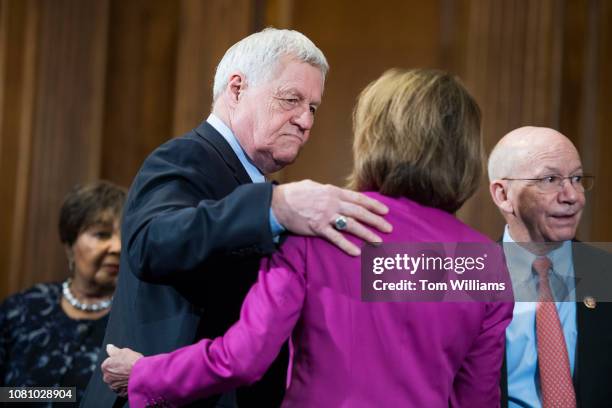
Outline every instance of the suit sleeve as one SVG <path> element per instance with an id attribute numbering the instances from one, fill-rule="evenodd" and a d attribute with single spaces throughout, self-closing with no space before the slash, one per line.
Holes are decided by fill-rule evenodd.
<path id="1" fill-rule="evenodd" d="M 172 405 L 183 405 L 198 399 L 233 389 L 239 386 L 257 381 L 262 376 L 278 354 L 283 344 L 288 338 L 300 315 L 305 295 L 305 238 L 291 236 L 276 254 L 262 262 L 258 280 L 250 290 L 243 303 L 239 320 L 224 335 L 213 340 L 207 339 L 167 354 L 141 358 L 134 366 L 129 379 L 128 389 L 130 406 L 139 407 L 154 401 L 163 401 Z"/>
<path id="2" fill-rule="evenodd" d="M 273 186 L 269 183 L 245 184 L 231 190 L 231 186 L 221 185 L 220 172 L 231 172 L 220 160 L 216 152 L 208 151 L 196 142 L 187 139 L 172 142 L 160 148 L 147 159 L 134 182 L 124 212 L 122 240 L 131 270 L 142 280 L 155 283 L 172 283 L 185 278 L 196 271 L 212 256 L 264 255 L 273 252 L 275 248 L 269 222 L 269 212 Z"/>
<path id="3" fill-rule="evenodd" d="M 505 331 L 512 318 L 513 303 L 508 302 L 486 303 L 486 314 L 481 327 L 481 331 L 465 357 L 464 361 L 455 378 L 450 407 L 471 407 L 476 406 L 499 407 L 500 401 L 500 377 L 503 358 L 505 339 Z"/>

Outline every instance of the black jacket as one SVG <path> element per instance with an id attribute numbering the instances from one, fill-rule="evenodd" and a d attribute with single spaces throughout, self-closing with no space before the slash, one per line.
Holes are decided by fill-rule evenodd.
<path id="1" fill-rule="evenodd" d="M 164 353 L 195 342 L 202 338 L 222 335 L 238 318 L 241 304 L 249 288 L 256 280 L 260 257 L 273 252 L 275 248 L 269 224 L 269 213 L 272 190 L 270 182 L 253 184 L 231 147 L 213 127 L 205 121 L 196 129 L 159 147 L 145 160 L 132 185 L 125 205 L 122 226 L 122 247 L 119 278 L 104 342 L 119 347 L 129 347 L 146 355 Z M 240 406 L 272 406 L 280 404 L 284 387 L 287 356 L 285 351 L 258 385 L 239 392 L 237 396 Z M 99 407 L 122 406 L 126 400 L 117 397 L 102 380 L 99 366 L 106 356 L 104 346 L 81 407 Z M 234 395 L 229 394 L 220 403 L 218 396 L 201 402 L 196 406 L 234 406 Z"/>

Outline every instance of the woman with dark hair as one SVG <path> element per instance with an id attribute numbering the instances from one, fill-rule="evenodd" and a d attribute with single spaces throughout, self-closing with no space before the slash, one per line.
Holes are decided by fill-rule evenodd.
<path id="1" fill-rule="evenodd" d="M 131 368 L 127 390 L 132 408 L 155 403 L 178 405 L 253 382 L 261 377 L 289 336 L 294 349 L 289 386 L 282 406 L 290 407 L 495 407 L 500 401 L 499 381 L 504 347 L 504 332 L 511 319 L 512 303 L 484 302 L 374 302 L 362 302 L 360 259 L 348 256 L 323 239 L 293 236 L 287 239 L 276 254 L 262 262 L 258 280 L 245 299 L 239 321 L 220 338 L 207 339 L 167 354 L 144 357 L 129 349 L 109 348 L 110 357 L 102 365 L 107 383 L 120 392 L 125 392 L 126 380 Z M 426 242 L 461 242 L 492 243 L 489 239 L 459 221 L 454 214 L 476 189 L 483 171 L 483 149 L 480 134 L 480 112 L 477 104 L 456 78 L 444 72 L 429 70 L 395 70 L 387 72 L 362 92 L 354 112 L 354 167 L 350 179 L 350 186 L 383 202 L 390 210 L 386 218 L 395 228 L 383 238 L 385 243 Z M 329 222 L 342 231 L 351 220 L 340 217 Z"/>
<path id="2" fill-rule="evenodd" d="M 7 298 L 0 306 L 0 385 L 16 387 L 76 387 L 78 402 L 96 365 L 106 325 L 118 274 L 120 250 L 120 217 L 126 194 L 126 190 L 104 180 L 74 187 L 66 196 L 60 211 L 59 224 L 59 235 L 67 257 L 69 276 L 63 283 L 41 283 L 23 292 Z"/>

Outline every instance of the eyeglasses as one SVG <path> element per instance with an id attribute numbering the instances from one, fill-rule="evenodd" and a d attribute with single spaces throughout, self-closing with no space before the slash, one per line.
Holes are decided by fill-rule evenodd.
<path id="1" fill-rule="evenodd" d="M 563 190 L 563 182 L 568 179 L 572 186 L 579 192 L 590 191 L 594 184 L 594 176 L 579 175 L 564 177 L 557 175 L 553 175 L 540 178 L 503 178 L 503 180 L 518 181 L 532 181 L 535 186 L 543 192 L 558 192 Z"/>

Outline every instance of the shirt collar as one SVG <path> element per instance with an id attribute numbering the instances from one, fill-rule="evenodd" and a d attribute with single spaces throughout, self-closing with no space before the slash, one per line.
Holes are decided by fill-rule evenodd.
<path id="1" fill-rule="evenodd" d="M 530 281 L 533 277 L 532 268 L 532 264 L 537 256 L 516 243 L 510 234 L 508 225 L 506 225 L 504 231 L 503 240 L 504 244 L 504 251 L 513 283 L 513 287 Z M 558 277 L 570 287 L 574 274 L 572 260 L 572 244 L 569 240 L 563 242 L 559 247 L 553 250 L 546 255 L 552 261 L 552 274 Z"/>
<path id="2" fill-rule="evenodd" d="M 263 182 L 265 181 L 265 177 L 261 172 L 250 160 L 246 154 L 232 131 L 222 120 L 212 113 L 211 113 L 206 120 L 213 128 L 219 132 L 228 143 L 236 155 L 251 179 L 254 183 Z"/>

